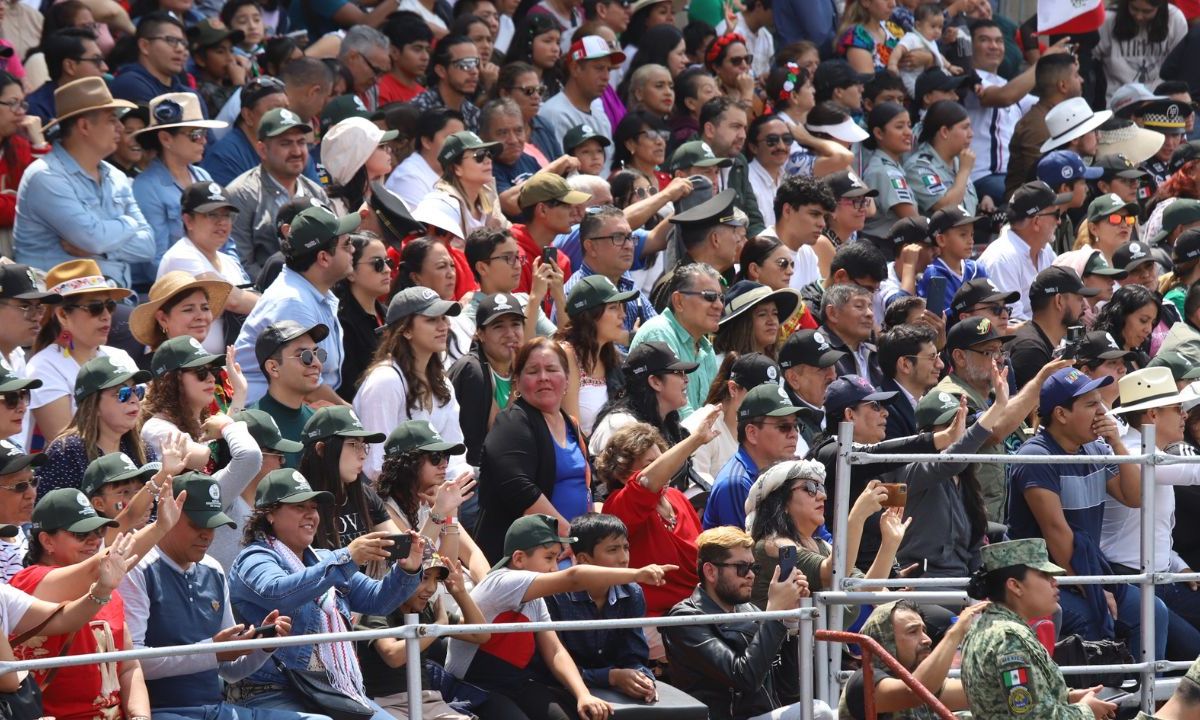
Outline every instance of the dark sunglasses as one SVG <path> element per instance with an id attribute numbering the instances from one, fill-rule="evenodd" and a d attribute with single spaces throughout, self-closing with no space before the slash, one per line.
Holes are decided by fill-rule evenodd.
<path id="1" fill-rule="evenodd" d="M 485 159 L 487 159 L 492 155 L 488 149 L 478 149 L 469 154 L 475 161 L 477 163 L 483 163 Z"/>
<path id="2" fill-rule="evenodd" d="M 440 465 L 448 460 L 449 454 L 439 451 L 437 452 L 429 452 L 425 454 L 430 464 L 436 466 Z"/>
<path id="3" fill-rule="evenodd" d="M 68 304 L 64 306 L 66 310 L 82 309 L 86 310 L 91 316 L 97 317 L 106 311 L 111 314 L 115 311 L 117 304 L 116 300 L 109 299 L 102 301 L 96 301 L 85 304 Z"/>
<path id="4" fill-rule="evenodd" d="M 729 63 L 735 66 L 744 66 L 749 67 L 753 61 L 753 55 L 749 54 L 744 56 L 727 58 Z"/>
<path id="5" fill-rule="evenodd" d="M 783 144 L 784 145 L 788 144 L 791 139 L 791 136 L 780 134 L 769 134 L 762 137 L 759 141 L 770 147 Z"/>
<path id="6" fill-rule="evenodd" d="M 36 489 L 39 483 L 37 477 L 30 480 L 19 482 L 11 486 L 0 486 L 0 488 L 13 492 L 17 494 L 22 494 L 32 488 Z"/>
<path id="7" fill-rule="evenodd" d="M 545 94 L 547 88 L 545 85 L 539 84 L 539 85 L 520 87 L 514 87 L 513 89 L 522 93 L 528 97 L 532 97 L 536 95 L 540 96 Z"/>
<path id="8" fill-rule="evenodd" d="M 1121 224 L 1132 226 L 1137 223 L 1137 217 L 1132 215 L 1112 214 L 1107 216 L 1106 221 L 1111 225 L 1123 225 Z"/>
<path id="9" fill-rule="evenodd" d="M 731 567 L 735 568 L 736 575 L 742 579 L 752 572 L 757 575 L 761 571 L 761 566 L 756 563 L 743 562 L 731 563 L 715 563 L 711 563 L 718 567 Z"/>
<path id="10" fill-rule="evenodd" d="M 79 542 L 85 542 L 94 537 L 98 538 L 102 536 L 103 530 L 99 528 L 94 530 L 86 532 L 77 532 L 69 531 L 72 536 Z"/>
<path id="11" fill-rule="evenodd" d="M 293 356 L 299 360 L 305 366 L 312 366 L 316 360 L 323 364 L 327 361 L 328 354 L 325 349 L 319 347 L 315 349 L 305 349 L 298 354 Z"/>
<path id="12" fill-rule="evenodd" d="M 361 262 L 358 265 L 370 265 L 375 272 L 381 273 L 391 270 L 393 266 L 389 259 L 382 257 L 376 257 L 369 260 Z"/>
<path id="13" fill-rule="evenodd" d="M 28 403 L 31 396 L 30 390 L 24 389 L 23 390 L 11 391 L 3 393 L 3 398 L 4 406 L 10 410 L 15 410 L 22 403 Z"/>
<path id="14" fill-rule="evenodd" d="M 812 497 L 817 497 L 821 495 L 827 495 L 826 488 L 824 484 L 815 480 L 810 479 L 806 479 L 797 487 Z"/>
<path id="15" fill-rule="evenodd" d="M 704 302 L 711 303 L 722 301 L 722 293 L 718 291 L 706 290 L 701 291 L 679 290 L 678 292 L 683 295 L 693 296 L 697 296 L 703 299 Z"/>
<path id="16" fill-rule="evenodd" d="M 132 386 L 124 386 L 119 389 L 117 395 L 118 402 L 123 404 L 129 401 L 132 396 L 136 395 L 139 402 L 144 398 L 146 390 L 144 385 L 139 384 Z"/>
<path id="17" fill-rule="evenodd" d="M 198 381 L 202 382 L 208 380 L 211 376 L 214 380 L 219 379 L 220 368 L 213 366 L 203 366 L 192 368 L 186 368 L 185 371 L 194 375 Z"/>

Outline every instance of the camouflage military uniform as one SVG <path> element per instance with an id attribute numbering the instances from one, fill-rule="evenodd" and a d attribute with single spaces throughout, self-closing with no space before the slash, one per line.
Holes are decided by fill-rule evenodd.
<path id="1" fill-rule="evenodd" d="M 980 615 L 970 630 L 962 648 L 961 678 L 972 715 L 977 718 L 1027 718 L 1039 720 L 1093 720 L 1093 713 L 1086 704 L 1068 704 L 1068 688 L 1062 674 L 1025 620 L 1012 610 L 999 603 L 994 603 Z M 983 546 L 981 557 L 984 569 L 990 571 L 1022 565 L 1056 575 L 1066 572 L 1049 561 L 1044 539 L 1025 539 Z"/>

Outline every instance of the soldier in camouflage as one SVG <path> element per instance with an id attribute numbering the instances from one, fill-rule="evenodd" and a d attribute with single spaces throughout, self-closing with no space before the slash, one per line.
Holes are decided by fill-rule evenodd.
<path id="1" fill-rule="evenodd" d="M 1195 720 L 1200 717 L 1200 657 L 1191 666 L 1185 676 L 1180 681 L 1175 691 L 1163 706 L 1152 715 L 1141 712 L 1136 716 L 1135 720 Z"/>
<path id="2" fill-rule="evenodd" d="M 969 631 L 962 650 L 961 679 L 972 714 L 977 718 L 1028 718 L 1040 720 L 1105 720 L 1115 717 L 1116 706 L 1095 697 L 1098 688 L 1069 691 L 1062 674 L 1027 623 L 1032 619 L 1052 614 L 1057 607 L 1058 591 L 1054 576 L 1065 574 L 1064 569 L 1050 562 L 1045 541 L 1039 537 L 986 545 L 981 550 L 982 566 L 973 578 L 968 590 L 973 597 L 992 601 Z"/>

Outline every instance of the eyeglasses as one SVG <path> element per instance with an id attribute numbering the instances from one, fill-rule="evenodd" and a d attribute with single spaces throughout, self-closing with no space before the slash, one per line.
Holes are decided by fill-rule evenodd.
<path id="1" fill-rule="evenodd" d="M 814 498 L 823 495 L 827 495 L 826 488 L 824 484 L 818 481 L 811 479 L 804 479 L 797 488 L 802 490 Z"/>
<path id="2" fill-rule="evenodd" d="M 514 87 L 512 91 L 523 93 L 526 97 L 540 96 L 544 95 L 546 91 L 546 85 L 542 84 L 537 85 L 520 87 Z"/>
<path id="3" fill-rule="evenodd" d="M 731 65 L 749 67 L 753 61 L 753 54 L 748 54 L 744 56 L 734 57 L 728 57 L 727 60 Z"/>
<path id="4" fill-rule="evenodd" d="M 377 257 L 358 263 L 358 265 L 370 265 L 375 272 L 380 273 L 391 270 L 393 266 L 389 259 L 384 257 Z"/>
<path id="5" fill-rule="evenodd" d="M 38 319 L 43 313 L 45 306 L 39 303 L 31 303 L 9 302 L 5 301 L 0 303 L 5 306 L 13 308 L 23 315 L 27 319 Z"/>
<path id="6" fill-rule="evenodd" d="M 360 56 L 376 78 L 382 77 L 390 71 L 388 68 L 381 68 L 376 66 L 364 55 Z"/>
<path id="7" fill-rule="evenodd" d="M 728 563 L 721 563 L 713 562 L 712 565 L 719 567 L 731 567 L 735 568 L 736 575 L 742 579 L 751 573 L 758 574 L 762 567 L 757 563 L 746 562 Z"/>
<path id="8" fill-rule="evenodd" d="M 618 232 L 610 235 L 594 236 L 586 239 L 601 241 L 606 240 L 614 246 L 634 245 L 635 241 L 634 236 L 630 233 L 622 233 Z"/>
<path id="9" fill-rule="evenodd" d="M 7 108 L 12 112 L 28 110 L 29 104 L 24 98 L 19 98 L 5 101 L 0 101 L 0 106 L 3 106 Z"/>
<path id="10" fill-rule="evenodd" d="M 845 205 L 850 206 L 857 210 L 865 209 L 870 201 L 870 199 L 866 197 L 861 197 L 857 198 L 840 198 L 838 203 Z"/>
<path id="11" fill-rule="evenodd" d="M 1123 225 L 1134 226 L 1137 222 L 1137 217 L 1132 215 L 1115 214 L 1111 214 L 1106 217 L 1107 223 L 1111 225 Z"/>
<path id="12" fill-rule="evenodd" d="M 488 258 L 488 262 L 502 261 L 511 267 L 515 267 L 519 265 L 522 258 L 520 253 L 507 253 Z"/>
<path id="13" fill-rule="evenodd" d="M 902 356 L 908 358 L 924 360 L 928 360 L 932 362 L 937 362 L 939 356 L 936 352 L 930 355 L 924 355 L 914 354 Z"/>
<path id="14" fill-rule="evenodd" d="M 210 378 L 217 379 L 219 375 L 220 369 L 213 366 L 201 366 L 203 367 L 185 368 L 184 371 L 193 374 L 198 381 L 203 382 Z"/>
<path id="15" fill-rule="evenodd" d="M 343 450 L 347 450 L 364 456 L 367 454 L 368 450 L 367 444 L 361 438 L 346 438 L 343 443 Z"/>
<path id="16" fill-rule="evenodd" d="M 451 62 L 449 66 L 462 71 L 468 71 L 477 70 L 480 65 L 480 59 L 476 57 L 458 59 Z"/>
<path id="17" fill-rule="evenodd" d="M 178 133 L 193 142 L 199 142 L 206 137 L 206 130 L 201 128 L 196 128 L 186 132 Z"/>
<path id="18" fill-rule="evenodd" d="M 6 490 L 18 494 L 22 494 L 31 488 L 36 489 L 39 483 L 37 477 L 30 480 L 19 482 L 10 486 L 0 486 L 0 489 Z"/>
<path id="19" fill-rule="evenodd" d="M 144 38 L 151 41 L 161 41 L 167 44 L 174 49 L 179 49 L 187 47 L 187 40 L 184 38 L 172 36 L 151 36 L 151 37 Z"/>
<path id="20" fill-rule="evenodd" d="M 995 360 L 1002 356 L 1002 351 L 993 349 L 991 350 L 979 350 L 972 347 L 968 347 L 967 350 L 974 353 L 981 355 L 990 360 Z"/>
<path id="21" fill-rule="evenodd" d="M 103 533 L 103 528 L 98 528 L 94 530 L 85 532 L 77 532 L 69 531 L 72 536 L 79 542 L 86 542 L 93 538 L 101 538 Z"/>
<path id="22" fill-rule="evenodd" d="M 783 434 L 787 435 L 799 431 L 799 426 L 797 422 L 784 423 L 780 423 L 763 421 L 757 424 L 761 427 L 770 427 Z"/>
<path id="23" fill-rule="evenodd" d="M 4 392 L 2 396 L 4 405 L 8 410 L 14 410 L 18 408 L 20 404 L 24 403 L 28 404 L 31 396 L 30 390 L 26 389 Z"/>
<path id="24" fill-rule="evenodd" d="M 231 222 L 235 213 L 229 210 L 217 210 L 206 213 L 200 213 L 200 215 L 214 222 Z"/>
<path id="25" fill-rule="evenodd" d="M 96 301 L 85 304 L 68 304 L 63 307 L 68 310 L 81 309 L 86 310 L 91 316 L 98 317 L 106 311 L 111 314 L 115 311 L 117 304 L 116 300 L 109 299 L 102 301 Z"/>
<path id="26" fill-rule="evenodd" d="M 431 465 L 436 466 L 440 465 L 448 460 L 449 455 L 445 452 L 437 451 L 439 452 L 430 452 L 426 453 L 426 457 Z"/>
<path id="27" fill-rule="evenodd" d="M 92 57 L 82 56 L 78 58 L 75 58 L 76 62 L 82 62 L 94 64 L 97 67 L 102 67 L 106 65 L 106 62 L 103 56 L 96 56 Z"/>
<path id="28" fill-rule="evenodd" d="M 316 362 L 325 363 L 327 359 L 328 355 L 327 351 L 323 348 L 318 347 L 314 349 L 306 349 L 291 357 L 299 359 L 302 365 L 307 367 L 312 365 Z"/>
<path id="29" fill-rule="evenodd" d="M 661 376 L 666 375 L 673 375 L 682 378 L 686 378 L 689 372 L 682 370 L 677 369 L 675 370 L 665 370 L 657 372 L 656 374 Z"/>
<path id="30" fill-rule="evenodd" d="M 481 148 L 467 154 L 467 156 L 472 157 L 476 163 L 482 163 L 487 159 L 491 157 L 491 152 L 487 149 Z"/>
<path id="31" fill-rule="evenodd" d="M 999 317 L 1009 316 L 1011 313 L 1011 309 L 1009 306 L 1002 304 L 990 304 L 988 305 L 979 305 L 972 309 L 978 312 L 986 312 Z"/>
<path id="32" fill-rule="evenodd" d="M 700 297 L 704 302 L 711 303 L 722 302 L 722 293 L 718 291 L 706 290 L 701 291 L 679 290 L 678 292 L 683 295 Z"/>
<path id="33" fill-rule="evenodd" d="M 883 409 L 881 402 L 876 400 L 872 400 L 859 403 L 857 407 L 861 408 L 865 407 L 877 412 Z"/>
<path id="34" fill-rule="evenodd" d="M 648 198 L 651 194 L 650 187 L 639 187 L 631 189 L 630 193 L 630 199 L 636 198 L 640 200 Z"/>
<path id="35" fill-rule="evenodd" d="M 667 130 L 646 129 L 637 134 L 640 136 L 645 136 L 652 140 L 656 139 L 665 142 L 669 141 L 671 133 Z"/>
<path id="36" fill-rule="evenodd" d="M 1058 211 L 1054 211 L 1046 213 L 1038 213 L 1037 217 L 1052 217 L 1056 220 L 1061 220 L 1062 214 Z"/>
<path id="37" fill-rule="evenodd" d="M 134 395 L 140 401 L 144 398 L 146 390 L 145 385 L 140 384 L 132 386 L 123 386 L 118 390 L 117 397 L 118 402 L 122 404 L 127 403 Z"/>
<path id="38" fill-rule="evenodd" d="M 780 134 L 769 134 L 760 138 L 760 142 L 769 147 L 773 147 L 777 145 L 786 145 L 791 140 L 791 136 Z"/>

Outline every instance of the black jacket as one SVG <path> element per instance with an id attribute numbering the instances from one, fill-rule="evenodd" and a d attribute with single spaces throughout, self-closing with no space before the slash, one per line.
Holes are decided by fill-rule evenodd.
<path id="1" fill-rule="evenodd" d="M 843 377 L 847 375 L 860 375 L 855 354 L 839 335 L 823 323 L 818 330 L 824 334 L 832 348 L 847 353 L 836 363 L 837 377 Z M 877 388 L 881 386 L 885 378 L 878 360 L 878 353 L 873 343 L 867 342 L 867 356 L 868 380 Z"/>
<path id="2" fill-rule="evenodd" d="M 915 416 L 915 408 L 903 390 L 894 379 L 885 378 L 881 386 L 881 390 L 886 392 L 891 391 L 897 393 L 886 404 L 888 412 L 886 438 L 898 438 L 917 434 L 918 429 Z"/>
<path id="3" fill-rule="evenodd" d="M 486 557 L 494 562 L 504 557 L 503 547 L 506 532 L 513 522 L 524 515 L 527 509 L 537 501 L 539 495 L 552 496 L 557 479 L 555 444 L 542 412 L 522 399 L 517 399 L 497 415 L 494 425 L 484 440 L 478 483 L 479 515 L 474 538 Z M 563 411 L 562 416 L 573 428 L 577 438 L 583 437 L 580 427 Z"/>
<path id="4" fill-rule="evenodd" d="M 471 351 L 459 358 L 448 371 L 448 376 L 453 386 L 460 408 L 460 424 L 467 449 L 466 458 L 469 465 L 480 467 L 484 443 L 488 433 L 488 423 L 493 402 L 494 387 L 491 369 L 486 356 L 478 342 L 471 346 Z"/>
<path id="5" fill-rule="evenodd" d="M 668 659 L 671 684 L 709 706 L 711 720 L 740 720 L 768 712 L 785 704 L 780 700 L 773 675 L 787 631 L 781 621 L 754 622 L 737 620 L 737 613 L 754 612 L 759 609 L 749 602 L 737 606 L 727 622 L 717 625 L 671 626 L 661 628 Z M 689 616 L 725 613 L 701 588 L 697 587 L 691 597 L 675 605 L 668 616 Z"/>

